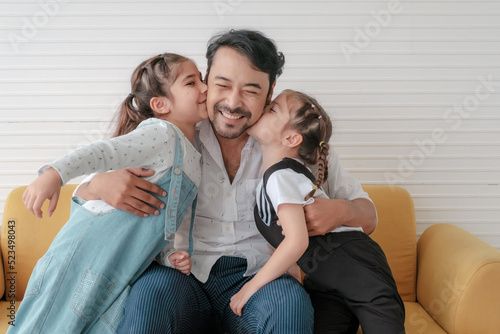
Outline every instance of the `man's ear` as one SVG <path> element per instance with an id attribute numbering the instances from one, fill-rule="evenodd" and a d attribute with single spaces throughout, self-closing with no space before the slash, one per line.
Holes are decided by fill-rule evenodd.
<path id="1" fill-rule="evenodd" d="M 285 131 L 282 140 L 283 145 L 288 146 L 286 147 L 293 148 L 298 146 L 302 143 L 303 139 L 303 138 L 301 134 L 295 131 L 289 130 L 291 131 Z"/>
<path id="2" fill-rule="evenodd" d="M 158 96 L 160 97 L 155 97 L 151 98 L 150 102 L 150 106 L 152 110 L 156 113 L 161 114 L 166 114 L 170 112 L 172 107 L 172 104 L 169 98 L 162 96 Z"/>
<path id="3" fill-rule="evenodd" d="M 270 104 L 270 103 L 272 100 L 273 92 L 276 84 L 276 80 L 272 85 L 267 96 L 266 103 L 266 105 Z"/>

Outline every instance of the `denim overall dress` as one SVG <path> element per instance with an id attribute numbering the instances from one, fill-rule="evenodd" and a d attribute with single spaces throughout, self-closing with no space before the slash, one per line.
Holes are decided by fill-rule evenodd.
<path id="1" fill-rule="evenodd" d="M 164 189 L 168 189 L 166 209 L 160 211 L 160 215 L 141 218 L 121 210 L 116 209 L 105 213 L 94 213 L 82 207 L 82 200 L 76 197 L 72 198 L 71 217 L 55 238 L 47 252 L 38 262 L 30 278 L 24 298 L 16 315 L 15 326 L 10 326 L 8 333 L 44 333 L 51 334 L 102 333 L 114 333 L 121 319 L 124 305 L 132 285 L 167 244 L 174 239 L 175 233 L 189 209 L 192 208 L 188 253 L 192 253 L 192 232 L 198 189 L 183 171 L 182 165 L 183 153 L 179 139 L 176 135 L 175 146 L 174 164 L 156 184 Z"/>

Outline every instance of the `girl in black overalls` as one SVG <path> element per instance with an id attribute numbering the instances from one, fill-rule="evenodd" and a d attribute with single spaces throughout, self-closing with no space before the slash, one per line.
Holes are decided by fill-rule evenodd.
<path id="1" fill-rule="evenodd" d="M 404 307 L 385 256 L 380 247 L 358 227 L 341 226 L 325 235 L 308 237 L 303 206 L 314 202 L 313 196 L 328 198 L 320 187 L 327 178 L 328 170 L 327 158 L 332 127 L 329 117 L 314 99 L 302 93 L 286 89 L 266 109 L 261 119 L 248 132 L 258 140 L 263 152 L 264 177 L 257 189 L 257 204 L 255 210 L 255 219 L 260 232 L 276 250 L 264 267 L 231 299 L 231 307 L 236 314 L 240 315 L 245 304 L 252 295 L 264 285 L 282 275 L 296 263 L 306 273 L 303 283 L 310 296 L 315 312 L 315 333 L 356 333 L 360 323 L 364 334 L 379 334 L 404 333 Z M 303 164 L 318 165 L 318 176 L 314 177 L 310 170 Z"/>

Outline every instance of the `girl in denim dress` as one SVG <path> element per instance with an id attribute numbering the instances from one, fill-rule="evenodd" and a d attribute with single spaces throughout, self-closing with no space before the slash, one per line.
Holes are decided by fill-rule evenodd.
<path id="1" fill-rule="evenodd" d="M 113 139 L 98 141 L 74 151 L 39 169 L 39 176 L 26 190 L 23 196 L 24 203 L 31 212 L 42 217 L 41 206 L 46 199 L 50 199 L 49 215 L 55 210 L 61 186 L 73 178 L 81 175 L 131 167 L 140 167 L 156 171 L 148 180 L 167 190 L 167 205 L 156 214 L 141 218 L 110 206 L 100 200 L 86 201 L 73 196 L 70 219 L 57 235 L 46 253 L 37 263 L 28 284 L 24 298 L 17 312 L 14 324 L 7 333 L 115 333 L 131 286 L 156 257 L 160 264 L 174 267 L 189 275 L 191 265 L 189 255 L 192 251 L 192 234 L 185 240 L 175 240 L 175 245 L 190 245 L 181 250 L 174 250 L 175 233 L 182 223 L 193 225 L 197 191 L 201 179 L 200 154 L 192 144 L 196 123 L 206 118 L 206 87 L 195 64 L 183 56 L 166 53 L 146 60 L 135 69 L 131 81 L 132 91 L 123 102 L 118 113 L 118 125 Z"/>

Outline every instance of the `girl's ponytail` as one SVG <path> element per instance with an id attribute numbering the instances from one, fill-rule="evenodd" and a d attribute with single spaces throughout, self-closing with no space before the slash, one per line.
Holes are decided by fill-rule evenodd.
<path id="1" fill-rule="evenodd" d="M 116 129 L 114 133 L 114 137 L 126 134 L 134 130 L 142 121 L 156 116 L 150 105 L 151 98 L 155 97 L 164 96 L 170 98 L 169 86 L 175 81 L 177 76 L 176 65 L 189 60 L 189 59 L 180 55 L 169 53 L 165 53 L 151 58 L 141 63 L 134 71 L 131 78 L 131 92 L 123 101 L 116 115 L 117 121 Z"/>
<path id="2" fill-rule="evenodd" d="M 137 108 L 134 104 L 135 93 L 130 93 L 125 99 L 122 103 L 117 113 L 117 124 L 115 132 L 112 137 L 120 136 L 128 133 L 132 131 L 143 121 L 154 116 L 151 109 L 151 113 L 143 112 L 139 112 Z"/>

